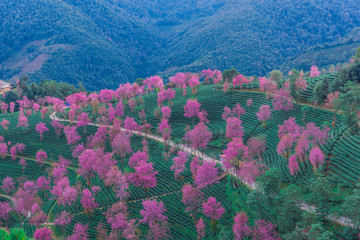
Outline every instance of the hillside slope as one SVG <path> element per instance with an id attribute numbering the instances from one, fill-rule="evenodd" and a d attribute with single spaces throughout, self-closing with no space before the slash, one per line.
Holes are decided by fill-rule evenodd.
<path id="1" fill-rule="evenodd" d="M 327 67 L 332 64 L 335 65 L 339 63 L 341 64 L 345 62 L 348 62 L 350 58 L 354 56 L 357 48 L 360 47 L 360 27 L 353 30 L 343 38 L 331 44 L 318 45 L 307 50 L 303 53 L 294 57 L 292 57 L 283 63 L 279 68 L 286 72 L 292 68 L 299 69 L 310 69 L 311 65 L 314 64 L 319 67 Z"/>
<path id="2" fill-rule="evenodd" d="M 0 78 L 14 80 L 25 74 L 35 80 L 50 79 L 72 83 L 83 83 L 87 89 L 92 90 L 102 87 L 115 88 L 120 83 L 155 74 L 161 74 L 166 77 L 177 71 L 196 71 L 206 68 L 218 68 L 222 70 L 233 67 L 248 75 L 252 74 L 263 75 L 277 67 L 289 57 L 294 56 L 315 45 L 334 42 L 347 34 L 353 29 L 360 26 L 360 7 L 354 0 L 338 1 L 298 1 L 281 0 L 275 1 L 264 1 L 246 0 L 241 2 L 233 0 L 189 1 L 161 0 L 153 1 L 135 0 L 131 1 L 101 0 L 88 1 L 82 0 L 19 0 L 0 2 L 0 30 Z"/>
<path id="3" fill-rule="evenodd" d="M 221 69 L 235 67 L 245 74 L 265 74 L 270 70 L 277 67 L 288 57 L 298 54 L 311 46 L 321 43 L 333 42 L 346 34 L 352 29 L 359 24 L 359 6 L 353 1 L 316 1 L 290 1 L 286 0 L 272 1 L 260 1 L 248 0 L 246 1 L 229 1 L 212 16 L 195 23 L 188 29 L 174 39 L 153 60 L 158 64 L 149 64 L 166 73 L 186 70 L 195 71 L 209 67 L 217 67 Z"/>
<path id="4" fill-rule="evenodd" d="M 96 89 L 101 86 L 116 87 L 121 82 L 132 81 L 136 74 L 135 65 L 140 57 L 155 46 L 157 41 L 153 36 L 156 36 L 156 31 L 138 21 L 125 12 L 103 1 L 92 1 L 91 5 L 81 1 L 73 1 L 49 0 L 34 1 L 22 0 L 13 2 L 0 2 L 2 25 L 0 29 L 4 29 L 0 37 L 0 62 L 2 66 L 0 78 L 17 78 L 23 74 L 28 74 L 36 80 L 46 78 L 73 83 L 81 82 L 89 89 Z M 60 44 L 68 47 L 56 47 Z"/>

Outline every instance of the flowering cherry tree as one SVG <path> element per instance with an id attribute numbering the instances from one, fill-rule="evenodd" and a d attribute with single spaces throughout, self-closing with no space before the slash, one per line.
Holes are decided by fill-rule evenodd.
<path id="1" fill-rule="evenodd" d="M 238 138 L 234 138 L 231 142 L 227 144 L 227 149 L 223 151 L 224 156 L 225 160 L 223 163 L 225 168 L 231 168 L 235 166 L 240 167 L 242 164 L 242 162 L 247 160 L 248 158 L 248 147 L 243 143 L 242 139 Z"/>
<path id="2" fill-rule="evenodd" d="M 165 106 L 161 108 L 161 110 L 163 118 L 169 119 L 171 115 L 171 108 L 170 108 L 166 106 Z"/>
<path id="3" fill-rule="evenodd" d="M 15 190 L 15 182 L 14 182 L 12 177 L 8 176 L 4 178 L 2 182 L 2 186 L 1 187 L 6 194 L 9 194 Z"/>
<path id="4" fill-rule="evenodd" d="M 119 132 L 121 133 L 117 134 L 111 144 L 113 151 L 114 154 L 118 154 L 121 157 L 122 161 L 123 161 L 127 153 L 131 153 L 132 151 L 131 145 L 130 136 L 124 133 L 125 132 Z"/>
<path id="5" fill-rule="evenodd" d="M 65 126 L 58 121 L 56 120 L 52 120 L 51 125 L 54 129 L 56 133 L 58 138 L 60 137 L 63 130 Z"/>
<path id="6" fill-rule="evenodd" d="M 95 198 L 94 198 L 92 193 L 87 189 L 87 188 L 83 190 L 81 199 L 81 203 L 86 212 L 88 212 L 92 209 L 96 208 L 100 205 L 99 204 L 95 202 Z"/>
<path id="7" fill-rule="evenodd" d="M 225 209 L 222 207 L 220 202 L 217 202 L 216 198 L 212 197 L 209 197 L 207 201 L 208 202 L 203 203 L 203 211 L 204 215 L 212 219 L 211 223 L 212 229 L 216 229 L 217 222 L 225 212 Z"/>
<path id="8" fill-rule="evenodd" d="M 152 162 L 148 163 L 144 163 L 139 166 L 135 167 L 135 172 L 130 174 L 128 178 L 130 182 L 134 184 L 135 186 L 142 187 L 147 191 L 148 188 L 152 188 L 156 187 L 157 183 L 156 176 L 158 172 L 159 171 L 154 171 L 153 163 Z"/>
<path id="9" fill-rule="evenodd" d="M 313 169 L 317 168 L 318 165 L 324 162 L 324 155 L 320 149 L 320 148 L 316 146 L 310 151 L 309 160 L 312 165 L 315 168 Z"/>
<path id="10" fill-rule="evenodd" d="M 53 233 L 52 232 L 49 228 L 45 227 L 41 228 L 36 229 L 36 230 L 33 237 L 35 238 L 33 239 L 40 240 L 51 240 L 53 239 L 52 236 Z"/>
<path id="11" fill-rule="evenodd" d="M 294 155 L 290 157 L 289 160 L 289 168 L 291 175 L 295 175 L 298 171 L 299 167 L 296 155 Z"/>
<path id="12" fill-rule="evenodd" d="M 150 231 L 149 229 L 148 237 L 154 239 L 165 239 L 169 237 L 167 222 L 167 216 L 164 215 L 166 209 L 164 205 L 161 201 L 157 203 L 156 199 L 152 200 L 146 200 L 142 202 L 144 209 L 140 211 L 140 215 L 144 218 L 140 220 L 143 223 L 148 224 Z"/>
<path id="13" fill-rule="evenodd" d="M 180 174 L 183 173 L 185 166 L 186 163 L 188 159 L 188 155 L 187 153 L 183 151 L 179 151 L 177 156 L 173 159 L 173 165 L 169 168 L 174 171 L 175 178 L 177 179 Z"/>
<path id="14" fill-rule="evenodd" d="M 194 123 L 194 119 L 198 114 L 199 113 L 201 104 L 199 103 L 197 99 L 188 99 L 186 105 L 184 107 L 184 116 L 193 120 L 193 125 Z"/>
<path id="15" fill-rule="evenodd" d="M 65 136 L 67 140 L 67 144 L 70 145 L 76 145 L 76 144 L 81 138 L 77 131 L 77 127 L 75 126 L 67 126 L 63 128 L 65 129 L 64 130 Z"/>
<path id="16" fill-rule="evenodd" d="M 317 66 L 313 65 L 312 67 L 311 65 L 310 76 L 311 77 L 318 77 L 320 74 L 320 72 Z"/>
<path id="17" fill-rule="evenodd" d="M 169 120 L 165 118 L 163 118 L 159 124 L 158 130 L 162 135 L 163 141 L 164 139 L 165 150 L 167 153 L 167 143 L 170 139 L 170 135 L 172 132 L 170 124 L 169 123 L 168 124 Z"/>
<path id="18" fill-rule="evenodd" d="M 284 110 L 286 114 L 286 112 L 292 109 L 293 105 L 294 104 L 292 102 L 293 98 L 290 94 L 290 92 L 289 88 L 283 87 L 276 91 L 274 97 L 273 102 L 274 110 Z"/>
<path id="19" fill-rule="evenodd" d="M 40 123 L 36 125 L 36 130 L 40 135 L 40 139 L 42 142 L 43 138 L 43 133 L 47 131 L 49 131 L 49 129 L 47 128 L 45 123 L 41 122 Z"/>
<path id="20" fill-rule="evenodd" d="M 204 195 L 202 191 L 200 189 L 196 188 L 189 184 L 187 184 L 183 186 L 182 191 L 182 201 L 186 207 L 185 210 L 185 211 L 190 213 L 190 216 L 193 216 L 195 220 L 197 213 L 202 205 L 202 203 L 204 199 Z"/>
<path id="21" fill-rule="evenodd" d="M 236 240 L 240 240 L 244 238 L 244 237 L 248 237 L 250 236 L 252 231 L 251 230 L 250 226 L 248 224 L 248 216 L 245 214 L 247 213 L 237 213 L 235 217 L 234 218 L 233 231 Z"/>
<path id="22" fill-rule="evenodd" d="M 226 120 L 227 123 L 226 128 L 226 137 L 230 139 L 237 138 L 242 138 L 244 134 L 244 130 L 242 126 L 242 122 L 239 118 L 233 117 L 231 117 Z"/>
<path id="23" fill-rule="evenodd" d="M 256 117 L 257 116 L 259 121 L 262 122 L 263 122 L 263 123 L 266 128 L 266 121 L 270 119 L 271 119 L 271 110 L 269 105 L 262 105 L 260 108 L 258 113 L 256 113 Z"/>
<path id="24" fill-rule="evenodd" d="M 218 171 L 218 169 L 215 162 L 211 162 L 205 161 L 197 170 L 196 172 L 195 181 L 194 181 L 196 186 L 200 189 L 204 188 L 214 183 L 217 183 Z"/>
<path id="25" fill-rule="evenodd" d="M 280 240 L 279 234 L 276 231 L 276 225 L 274 225 L 270 222 L 268 222 L 264 220 L 258 219 L 257 221 L 256 219 L 255 225 L 253 229 L 252 236 L 255 239 L 263 239 Z"/>
<path id="26" fill-rule="evenodd" d="M 48 157 L 46 152 L 44 151 L 38 151 L 36 155 L 36 162 L 41 166 L 43 166 L 45 161 L 46 161 Z"/>
<path id="27" fill-rule="evenodd" d="M 185 133 L 185 137 L 182 139 L 186 142 L 190 143 L 190 145 L 193 149 L 197 149 L 202 148 L 206 149 L 208 143 L 212 138 L 212 132 L 209 131 L 207 126 L 202 122 L 201 122 L 195 126 L 194 129 L 189 131 Z"/>
<path id="28" fill-rule="evenodd" d="M 251 107 L 253 104 L 253 100 L 251 98 L 247 100 L 247 105 L 251 111 Z"/>
<path id="29" fill-rule="evenodd" d="M 8 129 L 8 125 L 11 123 L 6 119 L 4 118 L 0 124 L 6 131 Z"/>

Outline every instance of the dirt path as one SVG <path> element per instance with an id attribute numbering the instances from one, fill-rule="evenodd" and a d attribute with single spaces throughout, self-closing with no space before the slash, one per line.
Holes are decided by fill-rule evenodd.
<path id="1" fill-rule="evenodd" d="M 219 160 L 211 157 L 207 155 L 200 151 L 194 151 L 189 147 L 183 144 L 177 144 L 171 141 L 168 141 L 169 145 L 173 147 L 176 147 L 185 152 L 192 154 L 201 158 L 206 161 L 218 163 L 222 166 L 223 166 L 222 162 Z M 343 217 L 337 218 L 333 216 L 328 216 L 327 219 L 329 219 L 341 225 L 353 227 L 354 226 L 351 220 L 347 218 Z M 131 132 L 137 135 L 146 137 L 160 142 L 164 143 L 164 141 L 161 137 L 151 134 L 146 134 L 142 132 L 138 131 Z M 303 210 L 309 212 L 315 212 L 315 207 L 304 203 L 299 207 Z M 65 119 L 61 119 L 56 116 L 56 112 L 53 112 L 50 116 L 51 119 L 65 122 L 69 122 L 71 121 Z M 226 169 L 222 167 L 224 171 L 233 176 L 237 178 L 239 177 L 235 173 L 234 169 Z M 252 184 L 247 183 L 243 181 L 243 183 L 247 185 L 248 186 L 250 190 L 252 190 L 256 189 L 256 186 Z M 99 127 L 104 126 L 108 126 L 108 125 L 101 124 L 91 123 L 87 125 L 90 125 Z M 126 130 L 125 128 L 121 128 L 121 130 Z"/>
<path id="2" fill-rule="evenodd" d="M 12 200 L 11 196 L 6 195 L 2 194 L 0 194 L 0 197 L 3 197 L 9 199 L 11 202 Z"/>

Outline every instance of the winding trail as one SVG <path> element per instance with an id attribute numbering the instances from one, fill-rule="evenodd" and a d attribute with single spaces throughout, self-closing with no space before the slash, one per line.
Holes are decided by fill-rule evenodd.
<path id="1" fill-rule="evenodd" d="M 6 195 L 2 194 L 0 194 L 0 198 L 1 197 L 11 200 L 9 201 L 13 201 L 11 197 L 11 196 Z"/>
<path id="2" fill-rule="evenodd" d="M 189 147 L 183 144 L 178 144 L 172 141 L 168 141 L 168 144 L 190 154 L 192 154 L 201 158 L 206 161 L 218 163 L 221 165 L 223 170 L 238 179 L 238 177 L 233 169 L 226 169 L 223 167 L 223 163 L 219 160 L 211 157 L 200 151 L 194 151 Z M 343 217 L 338 218 L 334 216 L 330 215 L 326 217 L 326 218 L 344 226 L 354 227 L 354 225 L 349 218 Z M 164 143 L 164 140 L 160 137 L 150 133 L 145 134 L 145 133 L 138 131 L 132 131 L 134 134 L 145 137 Z M 315 213 L 317 209 L 313 206 L 309 205 L 305 203 L 300 203 L 300 209 L 308 212 Z M 65 122 L 70 122 L 70 120 L 65 119 L 61 119 L 56 116 L 56 112 L 50 113 L 50 119 Z M 250 190 L 255 190 L 257 187 L 252 184 L 242 181 Z M 108 127 L 110 125 L 93 123 L 89 123 L 88 125 L 99 127 L 104 126 Z M 128 131 L 124 128 L 120 129 L 124 131 Z M 78 121 L 73 121 L 74 124 Z M 169 194 L 171 193 L 166 193 Z M 152 196 L 155 197 L 157 196 Z"/>

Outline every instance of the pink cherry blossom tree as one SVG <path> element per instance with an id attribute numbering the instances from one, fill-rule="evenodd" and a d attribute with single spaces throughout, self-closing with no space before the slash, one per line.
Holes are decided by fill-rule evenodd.
<path id="1" fill-rule="evenodd" d="M 306 90 L 308 86 L 306 79 L 304 78 L 304 74 L 302 70 L 297 78 L 296 77 L 295 84 L 295 88 L 296 100 L 298 101 L 300 97 L 301 92 Z"/>
<path id="2" fill-rule="evenodd" d="M 24 130 L 29 126 L 28 122 L 28 118 L 25 116 L 21 116 L 19 115 L 17 127 L 21 128 L 20 127 L 24 129 Z"/>
<path id="3" fill-rule="evenodd" d="M 243 143 L 242 139 L 238 138 L 234 138 L 231 142 L 227 144 L 227 149 L 223 151 L 224 156 L 225 160 L 223 163 L 225 168 L 231 168 L 236 166 L 238 169 L 242 164 L 242 163 L 248 159 L 248 147 Z"/>
<path id="4" fill-rule="evenodd" d="M 222 115 L 222 119 L 225 120 L 227 120 L 230 116 L 231 118 L 232 113 L 230 108 L 226 106 L 224 107 L 224 111 Z"/>
<path id="5" fill-rule="evenodd" d="M 88 238 L 88 224 L 84 225 L 80 223 L 76 223 L 78 224 L 75 224 L 74 229 L 72 235 L 66 240 L 87 240 Z"/>
<path id="6" fill-rule="evenodd" d="M 215 162 L 210 162 L 206 161 L 197 169 L 194 184 L 200 189 L 204 188 L 210 185 L 219 182 L 217 181 L 218 173 L 218 169 Z"/>
<path id="7" fill-rule="evenodd" d="M 16 104 L 14 102 L 10 102 L 10 107 L 9 108 L 11 113 L 14 113 L 15 107 Z"/>
<path id="8" fill-rule="evenodd" d="M 261 105 L 258 113 L 256 113 L 256 117 L 257 116 L 259 121 L 263 123 L 263 124 L 266 129 L 266 121 L 270 119 L 271 119 L 271 110 L 269 105 L 262 105 L 262 107 Z"/>
<path id="9" fill-rule="evenodd" d="M 57 216 L 54 220 L 54 225 L 59 227 L 61 230 L 63 235 L 65 235 L 65 227 L 69 225 L 70 224 L 72 219 L 72 215 L 69 213 L 65 211 L 62 211 L 61 213 L 57 215 Z"/>
<path id="10" fill-rule="evenodd" d="M 237 104 L 233 107 L 232 112 L 232 113 L 235 117 L 240 118 L 241 116 L 246 114 L 245 110 L 243 109 L 239 103 L 235 103 Z"/>
<path id="11" fill-rule="evenodd" d="M 146 162 L 148 162 L 148 156 L 147 152 L 141 151 L 137 151 L 136 153 L 132 154 L 132 155 L 129 159 L 128 165 L 132 168 L 136 168 L 135 167 L 140 165 Z"/>
<path id="12" fill-rule="evenodd" d="M 189 184 L 187 184 L 183 186 L 182 191 L 182 201 L 186 207 L 185 211 L 190 213 L 190 216 L 194 216 L 193 217 L 195 221 L 196 217 L 197 213 L 202 205 L 202 203 L 204 200 L 204 195 L 202 191 L 200 189 L 196 188 Z"/>
<path id="13" fill-rule="evenodd" d="M 226 93 L 230 90 L 231 86 L 228 80 L 227 78 L 223 85 L 223 92 Z"/>
<path id="14" fill-rule="evenodd" d="M 298 138 L 303 130 L 296 122 L 296 118 L 292 117 L 288 118 L 290 119 L 284 121 L 283 124 L 284 125 L 279 125 L 278 134 L 279 139 L 285 135 L 288 135 L 292 137 L 294 139 Z"/>
<path id="15" fill-rule="evenodd" d="M 7 112 L 9 105 L 4 102 L 1 102 L 1 111 L 5 114 L 7 114 Z"/>
<path id="16" fill-rule="evenodd" d="M 170 82 L 176 86 L 178 89 L 179 87 L 179 89 L 182 94 L 182 86 L 185 85 L 186 87 L 187 77 L 188 79 L 188 74 L 180 72 L 174 75 L 175 76 L 170 77 Z"/>
<path id="17" fill-rule="evenodd" d="M 167 221 L 168 217 L 164 215 L 166 209 L 164 205 L 161 201 L 157 203 L 156 199 L 152 200 L 146 200 L 142 202 L 144 209 L 140 211 L 140 215 L 144 218 L 139 222 L 143 223 L 148 224 L 149 228 L 148 238 L 155 239 L 165 239 L 169 237 L 169 230 L 167 225 Z"/>
<path id="18" fill-rule="evenodd" d="M 195 156 L 194 156 L 191 162 L 190 166 L 190 170 L 192 174 L 193 178 L 194 180 L 197 173 L 197 171 L 200 166 L 200 162 L 199 157 Z"/>
<path id="19" fill-rule="evenodd" d="M 36 230 L 33 237 L 35 238 L 33 239 L 40 240 L 50 240 L 54 239 L 52 237 L 53 232 L 48 228 L 46 227 L 42 227 L 44 228 L 40 228 L 36 229 Z"/>
<path id="20" fill-rule="evenodd" d="M 258 219 L 257 221 L 256 219 L 255 225 L 253 229 L 252 236 L 255 239 L 264 239 L 279 240 L 281 239 L 279 235 L 276 231 L 276 225 L 274 225 L 270 222 L 266 222 L 268 221 Z"/>
<path id="21" fill-rule="evenodd" d="M 162 115 L 162 119 L 163 118 L 169 119 L 171 115 L 171 108 L 170 108 L 166 106 L 165 106 L 161 108 Z"/>
<path id="22" fill-rule="evenodd" d="M 44 106 L 44 108 L 43 106 L 41 110 L 40 111 L 41 115 L 41 119 L 44 119 L 46 115 L 48 112 L 48 108 Z"/>
<path id="23" fill-rule="evenodd" d="M 294 155 L 290 157 L 289 160 L 289 167 L 288 165 L 291 175 L 295 175 L 298 172 L 299 168 L 299 167 L 296 155 Z"/>
<path id="24" fill-rule="evenodd" d="M 318 77 L 320 74 L 320 72 L 317 66 L 313 65 L 312 67 L 311 65 L 310 76 L 311 77 Z"/>
<path id="25" fill-rule="evenodd" d="M 45 123 L 41 122 L 40 123 L 36 125 L 36 130 L 40 135 L 40 139 L 42 142 L 43 138 L 43 133 L 47 131 L 49 131 L 49 129 L 47 128 Z"/>
<path id="26" fill-rule="evenodd" d="M 120 100 L 117 104 L 115 110 L 115 116 L 120 118 L 124 116 L 124 108 L 122 100 Z"/>
<path id="27" fill-rule="evenodd" d="M 294 145 L 294 139 L 289 135 L 284 135 L 284 137 L 283 135 L 278 143 L 277 148 L 277 150 L 278 154 L 287 158 L 289 157 L 290 152 L 292 149 Z"/>
<path id="28" fill-rule="evenodd" d="M 197 238 L 198 240 L 202 240 L 205 236 L 205 226 L 204 222 L 202 218 L 201 217 L 196 225 L 197 234 Z"/>
<path id="29" fill-rule="evenodd" d="M 43 166 L 45 161 L 46 161 L 48 157 L 46 152 L 45 151 L 41 151 L 41 150 L 37 152 L 36 157 L 36 162 L 41 166 Z"/>
<path id="30" fill-rule="evenodd" d="M 124 122 L 124 125 L 125 129 L 129 131 L 131 135 L 132 133 L 132 132 L 137 130 L 138 128 L 138 127 L 137 123 L 136 123 L 134 118 L 131 118 L 127 116 Z"/>
<path id="31" fill-rule="evenodd" d="M 217 222 L 225 212 L 225 209 L 222 207 L 220 202 L 217 202 L 216 198 L 212 197 L 209 197 L 207 201 L 208 202 L 203 203 L 203 211 L 204 215 L 210 218 L 211 218 L 211 229 L 215 229 L 215 234 L 216 232 L 216 228 Z"/>
<path id="32" fill-rule="evenodd" d="M 121 133 L 117 134 L 111 144 L 113 151 L 113 153 L 118 155 L 120 156 L 122 161 L 124 161 L 124 159 L 127 153 L 131 153 L 132 151 L 131 145 L 130 136 L 124 132 L 119 132 Z"/>
<path id="33" fill-rule="evenodd" d="M 248 216 L 246 215 L 247 214 L 243 212 L 241 213 L 237 213 L 235 217 L 234 218 L 233 231 L 236 240 L 240 240 L 244 238 L 244 237 L 248 237 L 250 236 L 252 231 L 251 230 L 250 226 L 248 224 Z"/>
<path id="34" fill-rule="evenodd" d="M 78 195 L 78 191 L 73 187 L 70 186 L 68 177 L 64 177 L 62 178 L 56 182 L 51 191 L 51 195 L 52 193 L 56 198 L 60 206 L 67 206 L 65 205 L 71 206 L 76 200 Z"/>
<path id="35" fill-rule="evenodd" d="M 51 125 L 54 129 L 56 133 L 58 138 L 60 137 L 63 130 L 65 126 L 58 121 L 56 120 L 52 120 Z"/>
<path id="36" fill-rule="evenodd" d="M 244 130 L 242 126 L 242 122 L 239 118 L 233 117 L 231 117 L 226 120 L 227 123 L 226 128 L 226 137 L 229 139 L 238 138 L 242 138 L 244 134 Z"/>
<path id="37" fill-rule="evenodd" d="M 201 76 L 203 76 L 205 78 L 204 81 L 206 84 L 209 84 L 210 79 L 215 77 L 216 70 L 206 69 L 207 70 L 202 70 L 201 72 Z"/>
<path id="38" fill-rule="evenodd" d="M 7 154 L 8 154 L 8 147 L 7 143 L 3 142 L 1 143 L 0 144 L 0 154 L 3 159 L 5 159 Z"/>
<path id="39" fill-rule="evenodd" d="M 2 186 L 1 187 L 6 194 L 9 194 L 15 190 L 15 182 L 14 182 L 12 177 L 8 176 L 7 176 L 3 179 L 2 184 Z"/>
<path id="40" fill-rule="evenodd" d="M 193 126 L 194 124 L 194 119 L 198 114 L 199 113 L 201 104 L 199 103 L 197 99 L 188 99 L 186 105 L 184 107 L 184 116 L 188 118 L 191 118 L 193 122 Z"/>
<path id="41" fill-rule="evenodd" d="M 197 89 L 200 84 L 199 78 L 197 74 L 192 74 L 189 80 L 188 81 L 189 87 L 193 88 L 192 89 L 192 93 L 193 95 L 196 94 Z"/>
<path id="42" fill-rule="evenodd" d="M 159 124 L 158 130 L 162 135 L 163 140 L 164 140 L 165 149 L 166 153 L 168 149 L 168 144 L 167 144 L 170 139 L 170 136 L 172 132 L 170 124 L 169 123 L 168 124 L 169 120 L 165 118 L 163 118 Z"/>
<path id="43" fill-rule="evenodd" d="M 195 126 L 194 129 L 189 131 L 185 133 L 185 135 L 183 139 L 184 141 L 190 143 L 190 146 L 194 149 L 196 150 L 200 148 L 206 149 L 208 143 L 212 138 L 213 134 L 209 131 L 207 126 L 202 122 L 201 122 Z"/>
<path id="44" fill-rule="evenodd" d="M 88 116 L 89 114 L 85 112 L 81 112 L 79 116 L 77 118 L 77 122 L 78 120 L 77 125 L 79 127 L 85 127 L 86 130 L 86 126 L 91 122 Z M 85 130 L 84 130 L 85 132 L 87 131 Z"/>
<path id="45" fill-rule="evenodd" d="M 340 92 L 336 91 L 333 93 L 331 93 L 327 95 L 327 99 L 325 101 L 325 107 L 330 108 L 334 108 L 334 101 L 337 100 L 340 94 Z"/>
<path id="46" fill-rule="evenodd" d="M 6 119 L 4 118 L 0 124 L 6 131 L 8 129 L 8 125 L 11 123 Z"/>
<path id="47" fill-rule="evenodd" d="M 320 149 L 320 148 L 316 146 L 310 151 L 309 160 L 312 165 L 315 168 L 313 169 L 317 168 L 318 165 L 324 162 L 324 155 Z"/>
<path id="48" fill-rule="evenodd" d="M 0 202 L 0 220 L 4 220 L 6 222 L 8 219 L 10 215 L 11 214 L 9 214 L 12 210 L 11 206 L 9 202 Z"/>
<path id="49" fill-rule="evenodd" d="M 250 159 L 254 159 L 255 158 L 259 160 L 263 159 L 261 158 L 263 154 L 266 150 L 266 139 L 253 137 L 247 142 L 248 150 L 248 156 Z"/>
<path id="50" fill-rule="evenodd" d="M 179 151 L 177 156 L 173 159 L 173 165 L 169 168 L 174 171 L 175 178 L 178 179 L 178 176 L 183 173 L 185 166 L 186 163 L 188 159 L 188 155 L 187 153 L 183 151 Z"/>
<path id="51" fill-rule="evenodd" d="M 71 146 L 72 145 L 76 145 L 81 138 L 77 131 L 77 127 L 75 126 L 68 126 L 64 127 L 64 133 L 67 140 L 67 144 Z"/>
<path id="52" fill-rule="evenodd" d="M 89 213 L 91 209 L 97 208 L 99 205 L 100 204 L 96 203 L 95 199 L 92 193 L 87 189 L 87 188 L 83 190 L 81 200 L 82 207 L 84 208 L 86 213 Z"/>
<path id="53" fill-rule="evenodd" d="M 113 186 L 115 189 L 116 197 L 120 200 L 126 199 L 129 195 L 128 191 L 129 185 L 128 180 L 126 175 L 121 172 L 121 170 L 119 170 L 117 166 L 113 166 L 108 172 L 105 179 L 104 178 L 105 186 Z"/>
<path id="54" fill-rule="evenodd" d="M 200 111 L 199 111 L 197 116 L 198 116 L 200 122 L 207 123 L 209 123 L 209 120 L 207 118 L 208 114 L 207 111 L 202 110 Z"/>
<path id="55" fill-rule="evenodd" d="M 247 100 L 247 105 L 249 108 L 251 112 L 251 107 L 253 104 L 253 100 L 251 98 Z"/>
<path id="56" fill-rule="evenodd" d="M 274 96 L 273 101 L 274 110 L 284 110 L 286 114 L 286 112 L 292 109 L 293 105 L 293 101 L 292 103 L 293 98 L 290 94 L 290 92 L 289 88 L 283 87 L 276 91 Z"/>
<path id="57" fill-rule="evenodd" d="M 157 183 L 156 176 L 158 173 L 158 171 L 154 171 L 153 162 L 145 163 L 145 161 L 142 165 L 135 167 L 135 172 L 130 174 L 128 178 L 130 182 L 139 187 L 143 187 L 147 193 L 147 189 L 156 187 Z"/>

